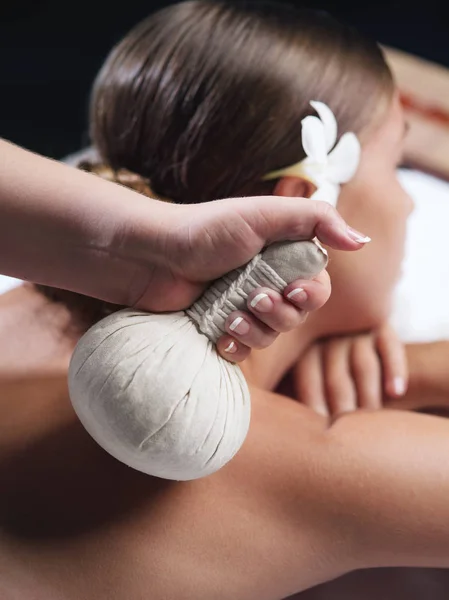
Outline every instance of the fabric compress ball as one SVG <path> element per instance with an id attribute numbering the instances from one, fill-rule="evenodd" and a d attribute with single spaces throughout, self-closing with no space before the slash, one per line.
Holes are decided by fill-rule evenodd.
<path id="1" fill-rule="evenodd" d="M 119 460 L 140 471 L 166 479 L 189 480 L 209 475 L 224 466 L 241 447 L 247 434 L 250 420 L 250 394 L 240 367 L 221 358 L 216 351 L 214 343 L 224 331 L 224 321 L 233 310 L 244 309 L 248 294 L 257 287 L 266 286 L 281 291 L 292 279 L 313 277 L 326 266 L 326 254 L 314 242 L 290 242 L 271 246 L 245 266 L 216 281 L 188 311 L 165 314 L 151 314 L 135 310 L 123 310 L 107 317 L 92 327 L 80 340 L 73 355 L 69 371 L 69 392 L 75 411 L 89 434 L 107 451 Z"/>
<path id="2" fill-rule="evenodd" d="M 155 315 L 137 311 L 124 310 L 109 316 L 88 332 L 78 346 L 70 367 L 70 393 L 79 418 L 90 434 L 105 449 L 121 461 L 141 471 L 170 479 L 191 479 L 214 472 L 230 459 L 245 438 L 249 424 L 250 402 L 247 386 L 240 369 L 217 355 L 213 343 L 197 330 L 195 323 L 182 312 Z"/>

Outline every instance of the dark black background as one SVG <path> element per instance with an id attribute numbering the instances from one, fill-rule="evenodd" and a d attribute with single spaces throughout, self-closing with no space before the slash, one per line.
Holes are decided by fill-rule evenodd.
<path id="1" fill-rule="evenodd" d="M 89 89 L 97 71 L 111 47 L 129 28 L 156 8 L 170 3 L 166 1 L 120 0 L 101 1 L 73 0 L 58 2 L 54 0 L 28 1 L 0 0 L 0 136 L 31 149 L 53 157 L 59 157 L 78 149 L 86 139 L 87 105 Z M 300 4 L 326 10 L 338 17 L 357 26 L 366 33 L 382 42 L 422 56 L 449 66 L 449 0 L 393 0 L 389 1 L 355 0 L 309 0 Z"/>

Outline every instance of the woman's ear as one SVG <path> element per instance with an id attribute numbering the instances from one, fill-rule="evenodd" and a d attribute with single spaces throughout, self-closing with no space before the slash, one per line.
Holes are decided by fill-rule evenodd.
<path id="1" fill-rule="evenodd" d="M 310 198 L 317 188 L 313 183 L 303 178 L 290 176 L 285 176 L 278 181 L 273 191 L 273 194 L 278 196 L 291 197 Z"/>

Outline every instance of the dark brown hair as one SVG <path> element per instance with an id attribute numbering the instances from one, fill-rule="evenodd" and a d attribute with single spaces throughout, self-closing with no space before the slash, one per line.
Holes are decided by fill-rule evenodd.
<path id="1" fill-rule="evenodd" d="M 336 116 L 340 132 L 353 131 L 359 134 L 370 122 L 380 101 L 391 95 L 393 87 L 390 72 L 377 45 L 323 13 L 296 9 L 275 3 L 253 3 L 195 0 L 171 6 L 149 17 L 129 33 L 111 52 L 94 85 L 90 118 L 92 139 L 103 160 L 114 168 L 125 168 L 150 179 L 155 192 L 178 202 L 201 202 L 248 192 L 267 172 L 296 163 L 304 157 L 301 141 L 301 120 L 311 112 L 309 100 L 319 100 L 328 104 Z"/>
<path id="2" fill-rule="evenodd" d="M 194 203 L 229 197 L 271 191 L 274 182 L 260 184 L 264 174 L 300 161 L 305 156 L 301 144 L 301 120 L 312 111 L 308 102 L 318 100 L 328 104 L 336 116 L 340 133 L 351 131 L 362 135 L 382 106 L 386 105 L 393 93 L 393 81 L 380 49 L 352 28 L 339 23 L 324 13 L 291 8 L 278 3 L 193 0 L 166 7 L 139 24 L 113 49 L 96 79 L 91 100 L 90 129 L 92 141 L 101 156 L 101 161 L 115 172 L 124 169 L 150 181 L 155 193 L 179 203 Z"/>

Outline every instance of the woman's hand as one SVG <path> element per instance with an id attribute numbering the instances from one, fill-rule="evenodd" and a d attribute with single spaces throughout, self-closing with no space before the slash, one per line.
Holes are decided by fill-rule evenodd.
<path id="1" fill-rule="evenodd" d="M 408 369 L 404 346 L 389 325 L 385 325 L 379 329 L 370 333 L 331 338 L 314 344 L 308 349 L 294 370 L 294 380 L 297 398 L 317 412 L 327 416 L 353 411 L 358 408 L 377 409 L 382 408 L 384 395 L 390 398 L 399 398 L 406 392 L 408 384 Z"/>

